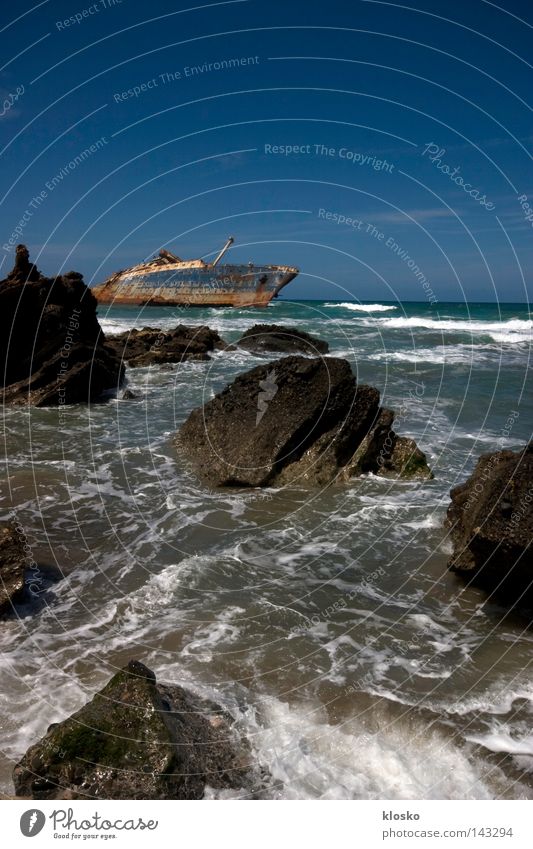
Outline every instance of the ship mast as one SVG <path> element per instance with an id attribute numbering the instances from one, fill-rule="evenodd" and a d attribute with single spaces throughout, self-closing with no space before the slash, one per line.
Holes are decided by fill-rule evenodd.
<path id="1" fill-rule="evenodd" d="M 224 246 L 215 259 L 212 263 L 212 267 L 215 267 L 219 262 L 233 243 L 234 243 L 234 237 L 230 236 Z"/>

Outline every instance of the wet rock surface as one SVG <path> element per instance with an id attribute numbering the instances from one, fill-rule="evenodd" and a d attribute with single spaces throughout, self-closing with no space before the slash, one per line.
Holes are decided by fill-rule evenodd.
<path id="1" fill-rule="evenodd" d="M 260 486 L 297 481 L 317 486 L 368 472 L 384 475 L 427 478 L 431 476 L 425 457 L 412 441 L 398 437 L 392 429 L 395 413 L 380 407 L 379 391 L 371 386 L 358 386 L 348 361 L 336 358 L 310 358 L 289 356 L 255 368 L 243 374 L 205 405 L 193 411 L 179 431 L 176 441 L 179 453 L 190 462 L 195 472 L 212 486 Z"/>
<path id="2" fill-rule="evenodd" d="M 247 330 L 236 344 L 239 347 L 255 353 L 270 353 L 275 352 L 291 354 L 305 353 L 314 356 L 318 354 L 325 354 L 329 352 L 329 347 L 327 343 L 319 338 L 295 328 L 276 325 L 257 324 Z"/>
<path id="3" fill-rule="evenodd" d="M 36 799 L 202 799 L 206 787 L 221 789 L 240 789 L 251 781 L 249 748 L 231 728 L 231 718 L 217 706 L 180 687 L 157 683 L 153 672 L 138 661 L 130 661 L 88 704 L 65 721 L 50 727 L 46 735 L 29 749 L 14 770 L 13 776 L 17 796 Z"/>
<path id="4" fill-rule="evenodd" d="M 52 278 L 45 278 L 30 261 L 28 251 L 22 244 L 16 248 L 15 266 L 9 276 L 0 282 L 0 359 L 3 375 L 3 400 L 7 403 L 52 406 L 97 400 L 107 391 L 116 389 L 123 379 L 123 369 L 114 351 L 107 346 L 96 316 L 97 303 L 80 274 L 71 272 Z"/>
<path id="5" fill-rule="evenodd" d="M 532 606 L 533 597 L 533 441 L 521 451 L 504 450 L 481 456 L 470 479 L 451 490 L 451 503 L 448 509 L 447 520 L 454 549 L 448 567 L 464 579 L 512 604 Z"/>
<path id="6" fill-rule="evenodd" d="M 210 359 L 209 353 L 218 350 L 222 350 L 228 347 L 218 333 L 206 326 L 195 327 L 179 325 L 172 330 L 164 331 L 148 327 L 139 330 L 135 329 L 108 338 L 108 344 L 129 367 L 136 367 L 157 364 L 177 363 L 192 360 L 206 361 Z"/>
<path id="7" fill-rule="evenodd" d="M 24 600 L 25 590 L 25 559 L 22 539 L 11 522 L 0 522 L 0 616 L 4 617 L 13 611 L 13 605 Z"/>

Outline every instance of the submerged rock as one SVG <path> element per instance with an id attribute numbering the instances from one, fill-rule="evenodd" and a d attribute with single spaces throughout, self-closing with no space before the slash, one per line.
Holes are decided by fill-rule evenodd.
<path id="1" fill-rule="evenodd" d="M 6 618 L 12 615 L 20 619 L 33 615 L 46 605 L 50 604 L 53 597 L 52 587 L 63 578 L 63 572 L 56 563 L 36 562 L 24 529 L 19 520 L 0 523 L 0 618 Z"/>
<path id="2" fill-rule="evenodd" d="M 481 456 L 470 479 L 451 490 L 451 503 L 448 509 L 447 520 L 454 549 L 449 564 L 450 569 L 485 590 L 518 605 L 533 603 L 533 441 L 521 451 L 504 450 Z"/>
<path id="3" fill-rule="evenodd" d="M 241 375 L 203 407 L 193 411 L 180 429 L 177 439 L 177 446 L 191 462 L 196 472 L 213 486 L 263 486 L 297 480 L 314 485 L 324 485 L 336 479 L 346 479 L 367 472 L 385 475 L 428 478 L 431 474 L 424 456 L 413 441 L 398 437 L 392 429 L 394 413 L 380 407 L 379 391 L 371 386 L 357 385 L 349 363 L 339 358 L 310 358 L 291 356 L 255 368 Z"/>
<path id="4" fill-rule="evenodd" d="M 239 789 L 252 779 L 249 767 L 250 754 L 246 745 L 231 729 L 231 718 L 213 703 L 201 699 L 180 687 L 157 684 L 154 673 L 140 662 L 130 661 L 91 701 L 65 721 L 50 727 L 47 734 L 29 749 L 14 770 L 13 776 L 17 796 L 36 799 L 202 799 L 206 786 L 225 789 Z"/>
<path id="5" fill-rule="evenodd" d="M 131 367 L 136 367 L 157 364 L 177 363 L 189 360 L 210 360 L 209 352 L 228 348 L 217 332 L 206 326 L 195 327 L 179 325 L 173 329 L 168 331 L 147 327 L 140 330 L 134 329 L 108 338 L 108 343 L 125 362 Z"/>
<path id="6" fill-rule="evenodd" d="M 329 347 L 327 342 L 295 328 L 276 325 L 257 324 L 247 330 L 237 342 L 237 346 L 252 352 L 261 353 L 277 352 L 291 354 L 305 353 L 313 355 L 329 353 Z"/>
<path id="7" fill-rule="evenodd" d="M 25 560 L 23 542 L 14 525 L 8 522 L 0 522 L 0 617 L 12 612 L 14 604 L 23 601 L 25 593 Z"/>
<path id="8" fill-rule="evenodd" d="M 120 400 L 134 400 L 138 398 L 138 395 L 128 388 L 127 388 L 121 392 Z"/>
<path id="9" fill-rule="evenodd" d="M 18 245 L 16 251 L 15 267 L 5 280 L 0 281 L 0 363 L 3 375 L 3 400 L 8 403 L 53 406 L 96 400 L 107 390 L 115 389 L 123 380 L 123 369 L 115 352 L 107 346 L 96 316 L 97 302 L 79 274 L 73 271 L 54 278 L 45 278 L 30 261 L 26 246 Z"/>

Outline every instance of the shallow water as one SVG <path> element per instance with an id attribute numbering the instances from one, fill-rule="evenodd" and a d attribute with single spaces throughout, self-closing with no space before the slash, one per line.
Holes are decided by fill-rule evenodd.
<path id="1" fill-rule="evenodd" d="M 1 790 L 10 795 L 12 764 L 48 726 L 78 708 L 126 661 L 134 656 L 153 668 L 161 680 L 186 684 L 226 705 L 248 737 L 258 762 L 273 776 L 263 795 L 280 798 L 533 798 L 533 677 L 530 665 L 533 634 L 526 622 L 486 603 L 482 592 L 461 586 L 445 569 L 450 549 L 443 525 L 450 488 L 468 477 L 480 452 L 521 445 L 531 437 L 531 316 L 525 305 L 367 304 L 277 301 L 267 311 L 101 308 L 100 317 L 106 333 L 142 326 L 170 327 L 178 323 L 209 324 L 230 343 L 257 320 L 303 328 L 328 340 L 332 354 L 348 358 L 361 381 L 378 386 L 384 404 L 399 411 L 398 433 L 414 437 L 427 455 L 436 479 L 418 484 L 369 477 L 318 492 L 299 487 L 258 491 L 213 492 L 200 485 L 175 452 L 171 439 L 185 416 L 239 373 L 263 360 L 245 352 L 217 353 L 210 362 L 128 370 L 128 380 L 138 399 L 68 409 L 59 424 L 57 410 L 6 410 L 4 423 L 9 487 L 2 489 L 1 519 L 13 511 L 23 525 L 41 571 L 38 606 L 3 624 L 1 635 Z"/>

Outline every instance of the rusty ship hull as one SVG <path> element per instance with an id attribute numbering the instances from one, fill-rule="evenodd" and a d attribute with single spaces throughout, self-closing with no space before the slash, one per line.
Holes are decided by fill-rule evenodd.
<path id="1" fill-rule="evenodd" d="M 92 292 L 100 303 L 111 304 L 188 306 L 211 307 L 223 307 L 266 306 L 298 273 L 298 269 L 290 266 L 217 264 L 233 241 L 231 237 L 214 262 L 206 264 L 202 259 L 185 261 L 165 250 L 161 250 L 158 257 L 150 261 L 116 273 L 103 283 L 92 288 Z"/>

